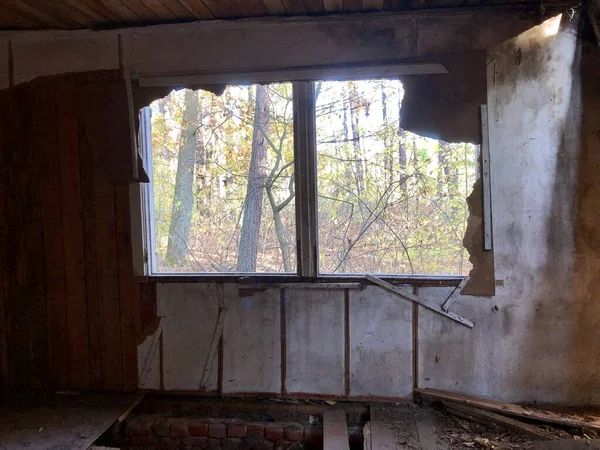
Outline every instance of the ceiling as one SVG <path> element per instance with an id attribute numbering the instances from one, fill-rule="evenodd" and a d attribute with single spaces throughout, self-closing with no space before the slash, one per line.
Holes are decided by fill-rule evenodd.
<path id="1" fill-rule="evenodd" d="M 199 20 L 229 19 L 268 16 L 321 15 L 336 13 L 380 11 L 415 11 L 445 9 L 461 10 L 465 8 L 482 9 L 493 8 L 523 10 L 543 17 L 552 12 L 559 12 L 578 2 L 565 0 L 1 0 L 0 5 L 0 29 L 8 30 L 31 29 L 52 29 L 111 28 L 127 26 L 194 21 Z"/>

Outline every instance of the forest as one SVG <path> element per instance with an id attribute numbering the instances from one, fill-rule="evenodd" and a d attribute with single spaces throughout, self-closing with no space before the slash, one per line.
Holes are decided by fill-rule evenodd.
<path id="1" fill-rule="evenodd" d="M 221 96 L 202 90 L 178 89 L 151 104 L 151 139 L 153 215 L 153 248 L 156 272 L 233 273 L 292 273 L 296 271 L 296 244 L 293 104 L 292 83 L 274 83 L 265 85 L 228 86 Z M 477 176 L 478 146 L 466 143 L 450 143 L 422 137 L 402 129 L 400 124 L 403 89 L 401 80 L 315 81 L 317 139 L 318 246 L 319 272 L 323 274 L 468 274 L 471 267 L 468 253 L 462 245 L 468 215 L 467 200 Z"/>

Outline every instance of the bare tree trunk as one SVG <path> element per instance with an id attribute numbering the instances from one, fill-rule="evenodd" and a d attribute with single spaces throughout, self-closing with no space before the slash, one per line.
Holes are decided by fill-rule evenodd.
<path id="1" fill-rule="evenodd" d="M 383 139 L 384 141 L 384 167 L 387 173 L 388 181 L 390 183 L 392 183 L 394 179 L 393 168 L 393 153 L 391 148 L 389 148 L 388 129 L 387 97 L 385 90 L 385 83 L 381 83 L 382 116 L 384 129 Z"/>
<path id="2" fill-rule="evenodd" d="M 263 133 L 268 133 L 269 125 L 269 118 L 270 100 L 267 86 L 257 85 L 255 99 L 254 125 L 250 166 L 248 178 L 240 240 L 238 250 L 238 272 L 256 272 L 256 267 L 260 230 L 262 206 L 264 193 L 266 170 L 265 166 L 267 153 L 267 141 Z"/>
<path id="3" fill-rule="evenodd" d="M 358 102 L 358 94 L 356 86 L 353 82 L 349 82 L 350 92 L 349 98 L 350 106 L 350 118 L 352 134 L 356 172 L 356 177 L 357 195 L 361 197 L 363 190 L 363 179 L 364 177 L 362 164 L 360 140 L 359 115 Z"/>
<path id="4" fill-rule="evenodd" d="M 186 90 L 179 151 L 175 186 L 169 230 L 169 236 L 166 255 L 166 262 L 168 266 L 173 267 L 184 262 L 188 251 L 188 239 L 193 207 L 194 169 L 195 165 L 198 109 L 198 92 L 190 90 Z"/>

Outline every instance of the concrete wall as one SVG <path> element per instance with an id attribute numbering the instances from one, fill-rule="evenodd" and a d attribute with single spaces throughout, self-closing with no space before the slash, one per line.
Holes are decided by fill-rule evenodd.
<path id="1" fill-rule="evenodd" d="M 26 82 L 39 76 L 125 67 L 129 70 L 133 77 L 193 73 L 212 73 L 216 71 L 247 71 L 333 64 L 395 61 L 410 58 L 426 58 L 449 53 L 481 51 L 532 26 L 534 19 L 501 10 L 479 12 L 451 13 L 377 14 L 360 14 L 314 18 L 297 18 L 251 19 L 235 21 L 217 21 L 100 31 L 86 31 L 0 32 L 0 90 L 9 85 L 8 72 L 12 70 L 14 85 Z M 7 44 L 11 43 L 12 69 Z"/>
<path id="2" fill-rule="evenodd" d="M 232 308 L 245 314 L 234 313 L 225 325 L 224 355 L 237 354 L 244 367 L 237 366 L 228 355 L 223 368 L 223 393 L 254 392 L 276 393 L 280 387 L 287 393 L 358 397 L 410 397 L 413 384 L 509 401 L 578 404 L 600 403 L 597 319 L 600 315 L 596 288 L 600 274 L 597 213 L 600 184 L 592 169 L 579 169 L 580 160 L 588 167 L 599 167 L 598 147 L 600 115 L 596 103 L 588 100 L 585 119 L 588 127 L 581 133 L 582 110 L 580 77 L 581 53 L 573 24 L 556 33 L 557 21 L 543 24 L 491 50 L 488 59 L 488 97 L 492 159 L 493 221 L 497 291 L 493 298 L 459 297 L 452 309 L 477 323 L 472 330 L 371 286 L 361 291 L 268 290 L 251 297 L 239 297 L 230 287 Z M 202 327 L 211 328 L 215 318 L 207 313 L 201 321 L 188 310 L 182 315 L 181 304 L 189 305 L 189 297 L 174 294 L 183 287 L 164 283 L 159 290 L 159 309 L 177 318 L 177 330 L 167 327 L 164 332 L 196 337 L 193 342 L 208 342 Z M 169 371 L 169 386 L 179 389 L 192 389 L 186 347 L 200 344 L 168 338 L 174 347 L 164 349 L 182 354 L 178 372 Z M 452 291 L 452 287 L 419 287 L 419 296 L 441 303 Z M 196 292 L 196 312 L 204 308 L 205 285 L 187 285 L 185 292 Z M 591 93 L 595 68 L 589 71 Z M 587 53 L 588 64 L 597 55 Z M 200 363 L 205 354 L 196 352 Z"/>

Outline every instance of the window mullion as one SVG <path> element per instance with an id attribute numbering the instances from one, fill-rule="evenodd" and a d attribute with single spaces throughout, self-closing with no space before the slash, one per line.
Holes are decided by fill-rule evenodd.
<path id="1" fill-rule="evenodd" d="M 294 138 L 296 197 L 296 225 L 298 246 L 297 250 L 298 264 L 298 275 L 305 277 L 316 277 L 318 273 L 317 204 L 316 171 L 316 123 L 314 82 L 295 82 L 293 86 L 294 98 Z"/>

